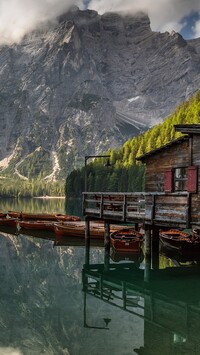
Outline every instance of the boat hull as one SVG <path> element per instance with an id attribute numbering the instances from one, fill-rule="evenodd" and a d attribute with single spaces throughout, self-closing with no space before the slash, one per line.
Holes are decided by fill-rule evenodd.
<path id="1" fill-rule="evenodd" d="M 62 237 L 80 237 L 85 238 L 85 222 L 65 222 L 63 223 L 55 223 L 54 226 L 55 233 L 57 238 Z M 97 225 L 92 225 L 91 223 L 90 228 L 90 237 L 94 239 L 100 239 L 104 238 L 104 228 L 101 224 L 101 226 Z"/>
<path id="2" fill-rule="evenodd" d="M 55 222 L 60 220 L 65 221 L 80 221 L 80 217 L 76 216 L 72 216 L 63 214 L 45 213 L 31 213 L 27 212 L 27 213 L 24 212 L 8 211 L 8 216 L 11 217 L 19 218 L 21 220 L 37 220 L 51 221 L 55 221 Z"/>
<path id="3" fill-rule="evenodd" d="M 45 221 L 41 220 L 37 221 L 31 220 L 33 221 L 27 221 L 23 220 L 25 221 L 18 221 L 18 228 L 26 229 L 31 230 L 41 230 L 54 231 L 54 223 L 49 221 Z"/>
<path id="4" fill-rule="evenodd" d="M 80 237 L 85 238 L 85 222 L 81 221 L 83 222 L 72 222 L 54 223 L 54 227 L 55 233 L 57 238 L 64 237 Z M 90 238 L 95 239 L 104 239 L 105 232 L 104 225 L 103 223 L 90 222 Z M 110 225 L 110 230 L 111 232 L 115 231 L 120 228 L 120 226 Z M 122 226 L 121 229 L 123 228 Z"/>
<path id="5" fill-rule="evenodd" d="M 4 218 L 0 218 L 0 225 L 3 226 L 7 226 L 16 227 L 17 221 L 18 223 L 18 219 L 16 218 L 12 218 L 2 217 Z"/>
<path id="6" fill-rule="evenodd" d="M 183 253 L 191 253 L 200 251 L 200 238 L 192 236 L 190 234 L 179 231 L 174 230 L 170 230 L 168 231 L 161 231 L 159 235 L 160 241 L 162 242 L 163 246 L 167 248 L 172 250 L 176 250 Z"/>
<path id="7" fill-rule="evenodd" d="M 143 235 L 133 229 L 129 228 L 124 229 L 120 230 L 111 233 L 110 239 L 111 241 L 111 245 L 116 252 L 127 253 L 138 253 L 140 252 L 144 237 L 143 236 Z"/>

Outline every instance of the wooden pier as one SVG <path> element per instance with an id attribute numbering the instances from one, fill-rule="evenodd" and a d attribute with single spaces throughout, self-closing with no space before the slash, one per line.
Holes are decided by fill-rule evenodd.
<path id="1" fill-rule="evenodd" d="M 147 227 L 155 228 L 156 227 L 166 227 L 189 228 L 191 224 L 190 203 L 190 194 L 186 192 L 172 193 L 113 193 L 104 193 L 88 192 L 83 194 L 83 213 L 86 219 L 99 219 L 110 223 L 114 221 L 116 223 L 128 223 L 135 224 L 139 223 Z"/>
<path id="2" fill-rule="evenodd" d="M 140 225 L 145 230 L 145 252 L 147 256 L 151 256 L 153 249 L 157 255 L 159 252 L 159 229 L 170 228 L 177 228 L 181 229 L 190 228 L 192 225 L 192 219 L 190 205 L 190 193 L 186 192 L 168 193 L 104 193 L 88 192 L 83 194 L 83 212 L 86 224 L 85 233 L 86 240 L 90 240 L 90 220 L 103 220 L 105 228 L 104 241 L 105 247 L 109 247 L 110 239 L 110 224 L 114 222 L 116 224 L 134 224 L 137 231 Z"/>

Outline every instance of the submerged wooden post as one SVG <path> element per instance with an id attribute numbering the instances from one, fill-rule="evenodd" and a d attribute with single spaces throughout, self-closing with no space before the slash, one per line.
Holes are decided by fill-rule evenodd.
<path id="1" fill-rule="evenodd" d="M 151 259 L 148 257 L 145 258 L 145 263 L 144 276 L 144 280 L 145 282 L 149 282 L 150 281 L 150 277 L 151 263 Z"/>
<path id="2" fill-rule="evenodd" d="M 88 238 L 85 242 L 85 264 L 88 265 L 89 265 L 90 259 L 90 239 Z"/>
<path id="3" fill-rule="evenodd" d="M 153 228 L 152 237 L 152 268 L 155 269 L 159 269 L 159 228 Z"/>
<path id="4" fill-rule="evenodd" d="M 151 229 L 149 228 L 145 228 L 145 253 L 146 257 L 150 258 L 151 256 L 152 251 L 151 244 Z"/>
<path id="5" fill-rule="evenodd" d="M 87 217 L 85 220 L 85 240 L 91 239 L 90 238 L 90 221 Z"/>
<path id="6" fill-rule="evenodd" d="M 108 222 L 104 222 L 104 244 L 105 248 L 110 248 L 110 224 Z"/>
<path id="7" fill-rule="evenodd" d="M 88 266 L 89 262 L 90 246 L 90 222 L 88 218 L 86 218 L 85 221 L 85 264 L 87 264 Z"/>
<path id="8" fill-rule="evenodd" d="M 110 260 L 110 249 L 109 247 L 105 247 L 104 258 L 104 271 L 108 271 L 109 270 Z"/>

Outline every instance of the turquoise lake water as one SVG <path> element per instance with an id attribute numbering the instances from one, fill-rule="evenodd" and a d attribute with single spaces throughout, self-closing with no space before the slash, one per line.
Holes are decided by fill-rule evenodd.
<path id="1" fill-rule="evenodd" d="M 121 256 L 106 251 L 100 246 L 87 248 L 83 245 L 76 246 L 72 243 L 68 245 L 55 246 L 52 234 L 45 233 L 32 236 L 0 228 L 0 355 L 37 355 L 41 354 L 56 355 L 127 355 L 138 354 L 143 355 L 200 354 L 200 338 L 199 334 L 200 316 L 200 270 L 198 257 L 186 256 L 169 253 L 165 250 L 161 250 L 158 263 L 151 263 L 143 257 Z M 44 202 L 40 206 L 34 207 L 26 204 L 26 210 L 34 212 L 43 211 L 63 213 L 65 209 L 65 200 Z M 7 203 L 0 201 L 0 210 L 22 210 L 21 206 Z M 81 209 L 72 204 L 71 210 L 81 214 Z"/>

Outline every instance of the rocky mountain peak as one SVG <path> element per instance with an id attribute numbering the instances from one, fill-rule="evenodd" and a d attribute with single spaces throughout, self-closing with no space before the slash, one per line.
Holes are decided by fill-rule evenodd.
<path id="1" fill-rule="evenodd" d="M 37 30 L 26 35 L 20 44 L 0 47 L 0 164 L 1 174 L 14 174 L 25 179 L 39 176 L 42 180 L 49 176 L 53 179 L 65 178 L 72 169 L 83 165 L 85 155 L 101 153 L 109 148 L 118 147 L 132 136 L 163 120 L 180 103 L 189 97 L 199 89 L 200 71 L 199 40 L 186 41 L 177 33 L 159 33 L 151 31 L 149 17 L 143 13 L 138 13 L 133 16 L 119 13 L 106 13 L 101 16 L 96 12 L 91 10 L 81 11 L 76 7 L 59 17 L 57 23 L 44 25 Z"/>

